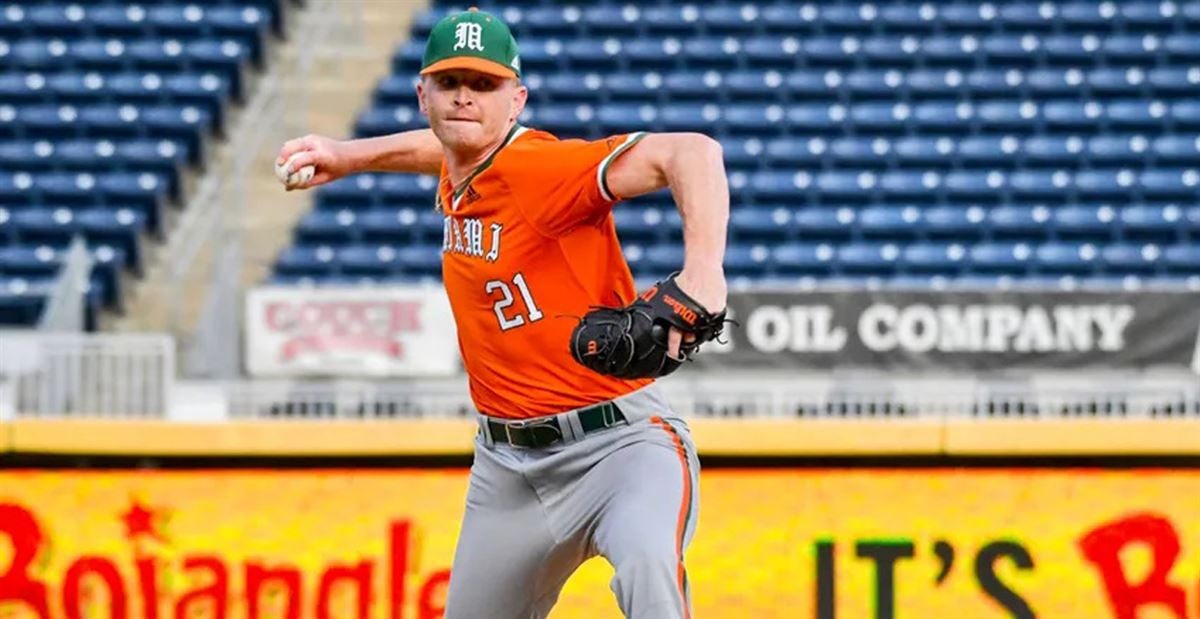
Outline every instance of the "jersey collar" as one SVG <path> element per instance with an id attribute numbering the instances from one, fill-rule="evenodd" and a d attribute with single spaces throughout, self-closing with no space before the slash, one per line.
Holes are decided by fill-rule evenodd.
<path id="1" fill-rule="evenodd" d="M 518 123 L 514 125 L 505 139 L 480 165 L 476 167 L 452 194 L 452 211 L 456 210 L 460 199 L 465 193 L 471 182 L 485 170 L 490 167 L 496 157 L 503 148 L 510 144 L 528 130 Z"/>

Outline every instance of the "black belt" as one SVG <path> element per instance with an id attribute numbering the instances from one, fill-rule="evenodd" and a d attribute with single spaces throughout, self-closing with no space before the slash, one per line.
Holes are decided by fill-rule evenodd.
<path id="1" fill-rule="evenodd" d="M 532 420 L 503 422 L 488 418 L 487 425 L 493 441 L 528 448 L 539 448 L 548 447 L 561 442 L 566 434 L 559 423 L 560 416 L 552 416 Z M 576 413 L 585 434 L 626 423 L 626 419 L 614 402 L 606 402 L 601 404 L 581 410 Z"/>

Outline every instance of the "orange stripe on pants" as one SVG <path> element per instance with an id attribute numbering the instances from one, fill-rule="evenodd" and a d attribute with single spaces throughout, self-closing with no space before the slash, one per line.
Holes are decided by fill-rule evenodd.
<path id="1" fill-rule="evenodd" d="M 683 495 L 677 519 L 676 546 L 678 559 L 677 568 L 677 584 L 681 597 L 685 619 L 690 619 L 690 612 L 686 589 L 686 577 L 683 559 L 683 548 L 692 491 L 690 471 L 686 451 L 681 439 L 672 426 L 659 417 L 651 417 L 650 421 L 660 427 L 670 435 L 674 444 L 682 466 L 683 478 Z"/>

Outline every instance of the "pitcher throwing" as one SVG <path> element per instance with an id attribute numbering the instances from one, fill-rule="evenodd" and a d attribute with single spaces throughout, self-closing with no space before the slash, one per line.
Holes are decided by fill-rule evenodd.
<path id="1" fill-rule="evenodd" d="M 723 269 L 729 197 L 721 150 L 716 141 L 699 134 L 627 134 L 596 141 L 561 140 L 516 122 L 527 101 L 516 41 L 498 17 L 473 10 L 446 17 L 434 27 L 427 43 L 417 96 L 432 129 L 344 142 L 312 135 L 285 143 L 276 165 L 291 190 L 316 186 L 351 173 L 370 171 L 440 174 L 435 207 L 445 216 L 442 271 L 479 424 L 464 517 L 452 569 L 445 617 L 452 619 L 518 619 L 547 617 L 568 577 L 588 558 L 601 554 L 615 567 L 611 588 L 627 618 L 657 619 L 690 617 L 690 600 L 684 556 L 696 526 L 698 463 L 687 425 L 671 409 L 655 381 L 721 332 L 727 295 Z M 639 296 L 620 248 L 611 211 L 616 201 L 670 187 L 682 216 L 685 252 L 682 270 Z"/>

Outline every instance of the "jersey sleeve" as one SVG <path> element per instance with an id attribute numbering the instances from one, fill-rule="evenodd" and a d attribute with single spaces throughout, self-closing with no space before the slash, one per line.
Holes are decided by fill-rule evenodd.
<path id="1" fill-rule="evenodd" d="M 510 189 L 524 214 L 541 232 L 549 236 L 561 236 L 578 226 L 597 223 L 621 197 L 612 194 L 607 185 L 607 170 L 614 161 L 644 137 L 645 133 L 638 132 L 594 141 L 574 140 L 547 140 L 533 143 L 513 156 L 505 177 Z"/>

